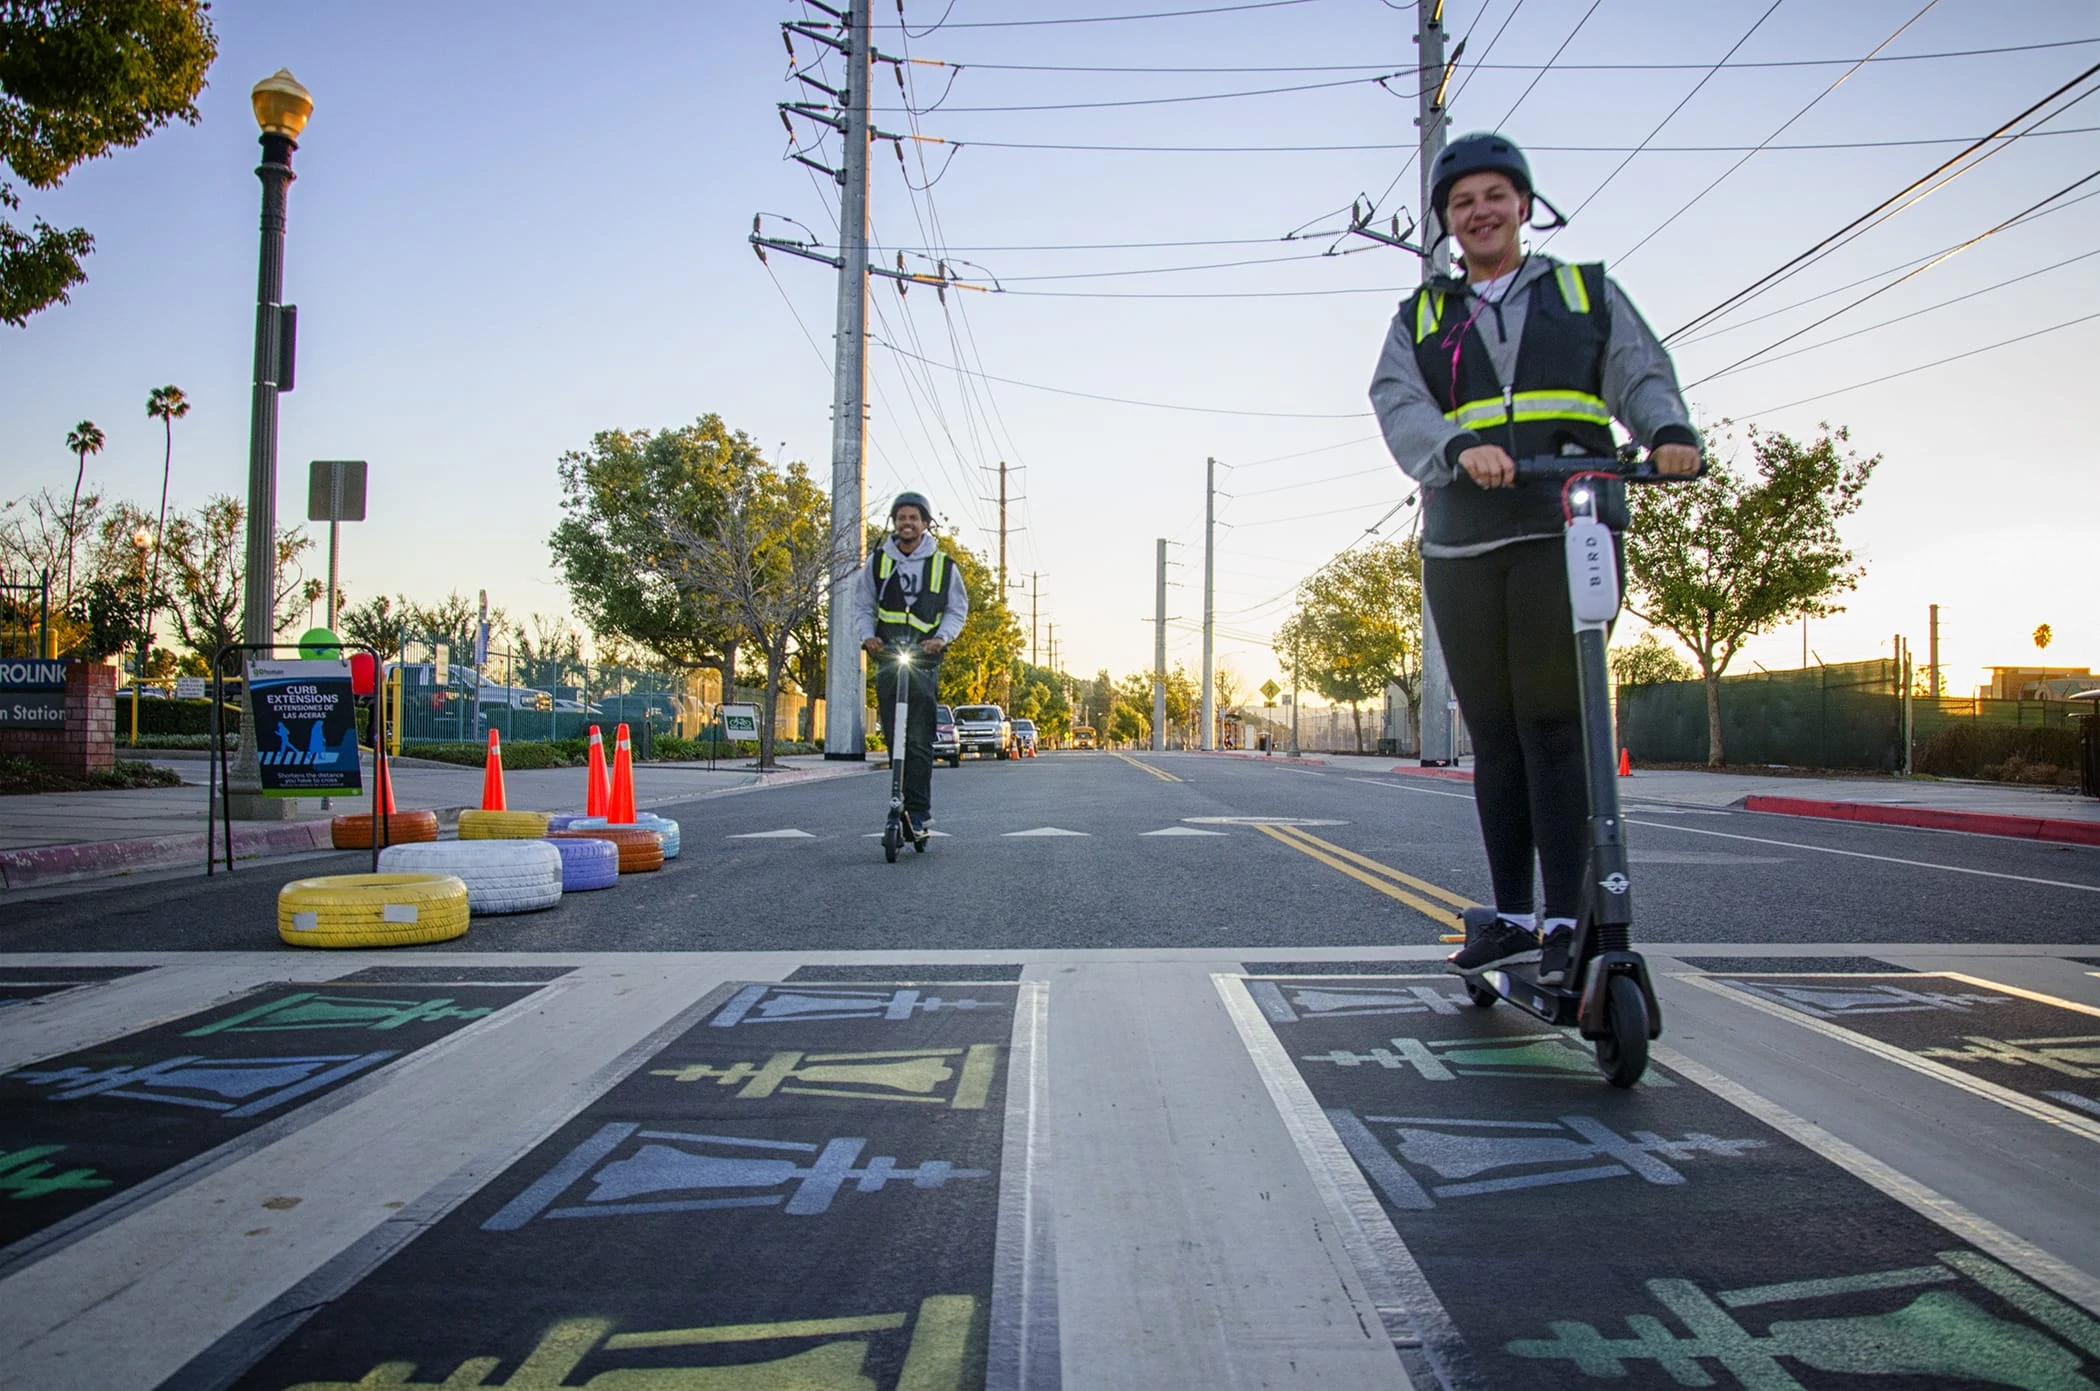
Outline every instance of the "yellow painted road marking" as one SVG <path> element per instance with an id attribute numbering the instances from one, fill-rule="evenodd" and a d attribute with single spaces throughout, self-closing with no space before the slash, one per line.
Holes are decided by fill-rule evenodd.
<path id="1" fill-rule="evenodd" d="M 1371 860 L 1358 856 L 1301 832 L 1290 834 L 1294 829 L 1259 823 L 1256 829 L 1286 845 L 1412 908 L 1448 929 L 1462 929 L 1462 923 L 1453 911 L 1374 875 L 1327 851 L 1333 850 L 1371 867 L 1381 874 L 1424 888 L 1463 907 L 1475 906 L 1470 902 Z"/>
<path id="2" fill-rule="evenodd" d="M 1164 781 L 1173 782 L 1185 781 L 1175 775 L 1119 752 L 1113 752 L 1113 756 L 1133 767 L 1138 768 Z"/>
<path id="3" fill-rule="evenodd" d="M 1299 827 L 1284 827 L 1288 832 L 1318 846 L 1332 854 L 1460 909 L 1478 906 L 1475 902 L 1430 882 L 1417 878 L 1316 836 Z"/>
<path id="4" fill-rule="evenodd" d="M 1931 973 L 1942 977 L 2041 1003 L 2091 1015 L 2100 1016 L 2100 1008 L 2051 995 L 1959 972 L 1945 971 Z"/>

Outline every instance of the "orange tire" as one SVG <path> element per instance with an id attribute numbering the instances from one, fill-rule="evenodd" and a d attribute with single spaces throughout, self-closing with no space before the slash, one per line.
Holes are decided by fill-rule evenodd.
<path id="1" fill-rule="evenodd" d="M 388 845 L 437 841 L 439 828 L 435 812 L 428 810 L 395 811 L 386 817 L 384 843 Z M 374 818 L 370 813 L 336 816 L 331 823 L 332 844 L 337 850 L 368 849 L 373 846 Z"/>
<path id="2" fill-rule="evenodd" d="M 662 836 L 655 831 L 633 828 L 602 827 L 590 830 L 550 832 L 545 839 L 595 839 L 611 841 L 619 848 L 619 872 L 623 874 L 661 870 L 664 863 Z"/>

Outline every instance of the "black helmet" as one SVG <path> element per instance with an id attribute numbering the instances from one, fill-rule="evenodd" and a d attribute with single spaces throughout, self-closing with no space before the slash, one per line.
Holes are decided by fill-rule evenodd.
<path id="1" fill-rule="evenodd" d="M 1458 137 L 1445 146 L 1433 163 L 1431 211 L 1441 223 L 1445 221 L 1445 208 L 1452 185 L 1467 175 L 1482 172 L 1501 172 L 1509 176 L 1520 194 L 1529 196 L 1534 193 L 1529 167 L 1524 155 L 1514 142 L 1494 132 L 1473 132 Z"/>
<path id="2" fill-rule="evenodd" d="M 926 525 L 930 527 L 934 524 L 935 516 L 930 504 L 923 494 L 913 491 L 906 491 L 897 495 L 892 504 L 889 514 L 890 519 L 894 521 L 898 508 L 908 505 L 917 507 Z"/>

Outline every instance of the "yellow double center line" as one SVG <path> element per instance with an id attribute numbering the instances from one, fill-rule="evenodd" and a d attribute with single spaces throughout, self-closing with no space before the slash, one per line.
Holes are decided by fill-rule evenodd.
<path id="1" fill-rule="evenodd" d="M 1455 910 L 1481 906 L 1430 882 L 1415 877 L 1313 835 L 1299 827 L 1259 823 L 1257 829 L 1276 840 L 1424 914 L 1458 937 L 1446 940 L 1463 940 L 1463 924 Z"/>
<path id="2" fill-rule="evenodd" d="M 1185 781 L 1175 775 L 1140 761 L 1120 752 L 1115 752 L 1113 756 L 1134 767 L 1142 770 L 1161 780 L 1169 782 L 1180 782 Z"/>

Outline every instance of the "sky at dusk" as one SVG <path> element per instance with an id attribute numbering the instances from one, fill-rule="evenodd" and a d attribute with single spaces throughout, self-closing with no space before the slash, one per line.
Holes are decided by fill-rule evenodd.
<path id="1" fill-rule="evenodd" d="M 556 460 L 600 430 L 672 428 L 707 412 L 828 474 L 835 273 L 779 253 L 762 266 L 744 240 L 758 211 L 773 234 L 835 238 L 836 189 L 790 160 L 776 103 L 810 95 L 789 81 L 778 21 L 822 16 L 788 0 L 299 4 L 221 0 L 211 10 L 221 46 L 195 127 L 177 125 L 26 197 L 24 212 L 95 234 L 87 284 L 21 329 L 0 328 L 0 498 L 73 483 L 66 430 L 93 418 L 109 436 L 89 473 L 112 496 L 154 501 L 163 434 L 143 408 L 151 387 L 179 384 L 194 408 L 176 427 L 172 505 L 245 490 L 259 184 L 249 86 L 284 66 L 315 94 L 290 196 L 285 299 L 300 306 L 298 388 L 281 402 L 281 516 L 302 516 L 307 459 L 370 460 L 370 520 L 344 530 L 348 596 L 487 591 L 515 617 L 571 610 L 544 541 L 560 515 Z M 1378 438 L 1365 393 L 1391 315 L 1419 274 L 1413 255 L 1333 235 L 1359 196 L 1388 213 L 1416 210 L 1413 6 L 1320 0 L 1100 24 L 1035 21 L 1203 8 L 1204 0 L 907 0 L 875 9 L 882 52 L 961 65 L 877 70 L 875 124 L 961 143 L 874 147 L 871 222 L 879 261 L 941 253 L 1004 288 L 991 294 L 870 291 L 869 510 L 905 486 L 929 493 L 948 528 L 989 558 L 996 549 L 996 464 L 1013 467 L 1009 572 L 1078 673 L 1150 666 L 1155 537 L 1172 541 L 1170 661 L 1200 654 L 1205 457 L 1219 459 L 1218 652 L 1252 686 L 1277 670 L 1266 646 L 1301 579 L 1374 526 L 1405 535 L 1411 487 Z M 1827 420 L 1882 463 L 1846 533 L 1867 569 L 1844 614 L 1809 625 L 1811 651 L 1826 662 L 1886 656 L 1898 631 L 1924 653 L 1928 604 L 1939 603 L 1949 688 L 1966 694 L 1991 664 L 2100 665 L 2100 478 L 2086 434 L 2100 338 L 2100 100 L 2063 108 L 1950 183 L 1672 348 L 1690 400 L 1724 460 L 1747 453 L 1726 419 L 1808 438 Z M 2100 61 L 2100 14 L 2089 3 L 1751 0 L 1450 0 L 1445 25 L 1470 42 L 1453 84 L 1453 129 L 1499 128 L 1530 150 L 1537 183 L 1573 224 L 1532 244 L 1566 260 L 1602 260 L 1658 332 L 1669 333 L 1800 254 Z M 1737 667 L 1799 665 L 1800 625 L 1755 641 Z M 1856 299 L 2039 204 L 2038 214 L 1848 309 Z"/>

